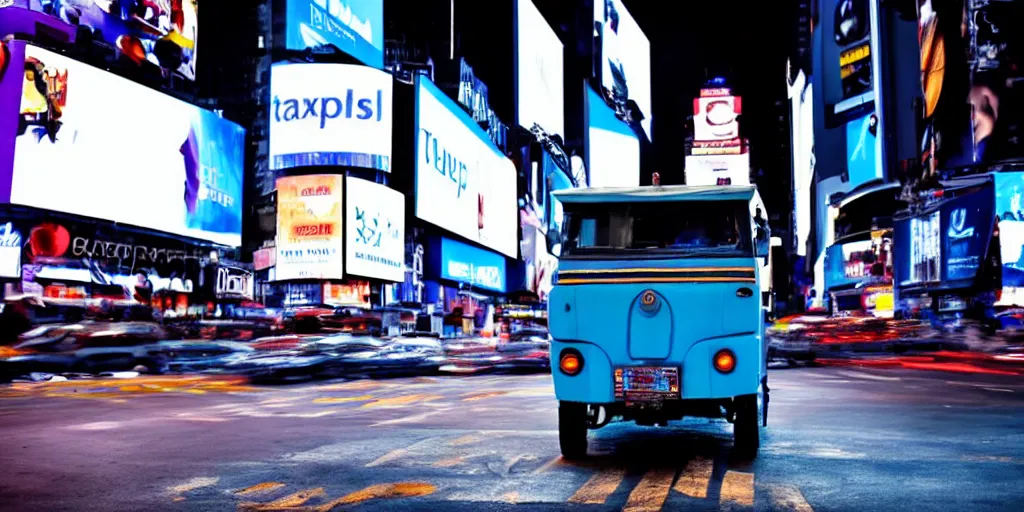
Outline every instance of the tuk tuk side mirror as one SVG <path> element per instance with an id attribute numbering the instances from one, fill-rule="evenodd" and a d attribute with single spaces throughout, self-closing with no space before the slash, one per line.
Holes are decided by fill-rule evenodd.
<path id="1" fill-rule="evenodd" d="M 562 243 L 560 233 L 554 230 L 549 230 L 546 234 L 545 240 L 549 254 L 556 257 L 560 257 L 561 253 Z"/>
<path id="2" fill-rule="evenodd" d="M 770 243 L 770 237 L 768 231 L 761 227 L 756 227 L 755 246 L 755 256 L 767 259 L 769 255 Z"/>

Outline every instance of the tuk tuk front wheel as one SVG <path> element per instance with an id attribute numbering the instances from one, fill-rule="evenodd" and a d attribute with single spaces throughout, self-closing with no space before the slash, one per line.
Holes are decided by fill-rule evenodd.
<path id="1" fill-rule="evenodd" d="M 570 460 L 586 458 L 588 444 L 587 439 L 587 427 L 586 404 L 573 402 L 559 401 L 559 437 L 560 449 L 563 457 Z"/>
<path id="2" fill-rule="evenodd" d="M 734 448 L 741 456 L 755 458 L 758 454 L 760 443 L 760 430 L 763 410 L 759 401 L 759 394 L 737 396 L 735 406 L 734 437 Z"/>

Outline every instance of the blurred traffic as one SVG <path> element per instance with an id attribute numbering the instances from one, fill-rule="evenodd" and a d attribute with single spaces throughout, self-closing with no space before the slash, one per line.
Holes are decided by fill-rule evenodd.
<path id="1" fill-rule="evenodd" d="M 316 307 L 277 309 L 251 305 L 233 308 L 228 316 L 171 320 L 150 318 L 136 306 L 75 307 L 38 297 L 26 297 L 6 302 L 0 314 L 1 330 L 11 334 L 0 343 L 0 382 L 57 380 L 129 372 L 136 374 L 222 374 L 243 376 L 254 382 L 275 383 L 332 378 L 367 378 L 495 372 L 549 372 L 549 336 L 546 329 L 533 327 L 494 336 L 443 337 L 436 333 L 411 331 L 395 336 L 381 335 L 380 319 L 342 308 Z"/>

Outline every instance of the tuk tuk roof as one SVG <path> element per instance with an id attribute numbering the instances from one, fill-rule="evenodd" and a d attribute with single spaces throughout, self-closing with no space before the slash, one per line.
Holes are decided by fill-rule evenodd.
<path id="1" fill-rule="evenodd" d="M 669 186 L 615 187 L 567 189 L 554 192 L 555 198 L 564 203 L 642 202 L 654 202 L 684 200 L 703 201 L 726 201 L 730 200 L 749 201 L 758 193 L 754 186 L 696 186 L 672 185 Z"/>

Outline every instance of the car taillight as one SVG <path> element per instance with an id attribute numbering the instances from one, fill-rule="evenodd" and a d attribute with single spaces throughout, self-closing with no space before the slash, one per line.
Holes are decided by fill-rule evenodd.
<path id="1" fill-rule="evenodd" d="M 565 374 L 569 376 L 573 376 L 577 375 L 582 371 L 583 365 L 583 359 L 581 354 L 575 349 L 564 349 L 560 355 L 559 366 L 560 370 Z"/>
<path id="2" fill-rule="evenodd" d="M 722 349 L 715 353 L 713 360 L 713 365 L 715 369 L 721 373 L 726 374 L 730 373 L 735 369 L 736 363 L 736 358 L 733 352 L 728 349 Z"/>

